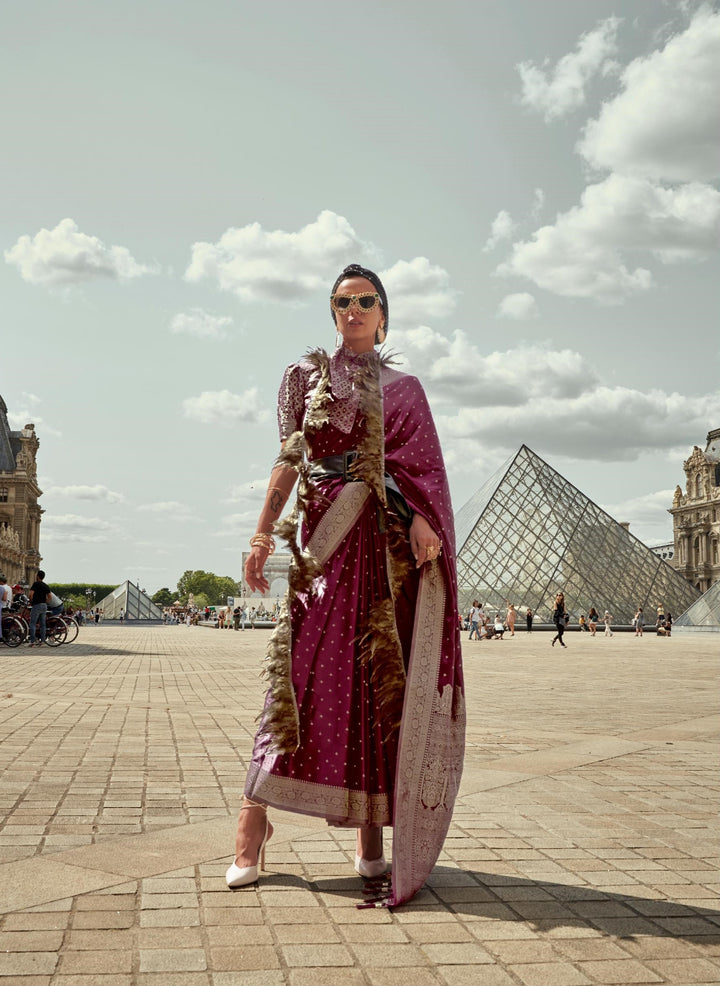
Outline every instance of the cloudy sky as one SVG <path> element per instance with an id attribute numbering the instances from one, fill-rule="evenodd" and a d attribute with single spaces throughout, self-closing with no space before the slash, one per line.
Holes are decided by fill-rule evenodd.
<path id="1" fill-rule="evenodd" d="M 426 385 L 444 446 L 456 509 L 524 442 L 641 537 L 655 543 L 672 537 L 668 507 L 688 452 L 720 423 L 720 335 L 717 330 L 720 137 L 720 9 L 714 4 L 652 0 L 441 0 L 371 0 L 351 7 L 326 0 L 228 0 L 24 1 L 0 12 L 3 139 L 0 280 L 3 308 L 0 386 L 14 428 L 36 422 L 43 515 L 41 547 L 50 581 L 138 581 L 151 592 L 196 567 L 240 578 L 240 556 L 253 529 L 277 443 L 274 403 L 283 369 L 311 346 L 335 346 L 326 294 L 339 268 L 356 260 L 381 270 L 390 297 L 390 344 Z"/>

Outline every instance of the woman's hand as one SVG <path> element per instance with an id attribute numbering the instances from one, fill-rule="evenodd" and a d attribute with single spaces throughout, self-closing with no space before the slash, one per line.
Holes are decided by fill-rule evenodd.
<path id="1" fill-rule="evenodd" d="M 416 512 L 413 518 L 410 529 L 410 542 L 412 553 L 416 560 L 416 568 L 420 567 L 425 563 L 437 558 L 442 548 L 442 544 L 438 536 L 424 517 Z"/>
<path id="2" fill-rule="evenodd" d="M 251 547 L 251 550 L 247 558 L 245 566 L 245 580 L 252 591 L 260 591 L 263 595 L 269 588 L 269 584 L 263 573 L 265 563 L 270 552 L 266 547 L 256 545 Z"/>

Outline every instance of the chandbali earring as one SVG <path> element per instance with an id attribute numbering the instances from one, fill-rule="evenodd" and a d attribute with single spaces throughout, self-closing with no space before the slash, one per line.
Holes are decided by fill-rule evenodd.
<path id="1" fill-rule="evenodd" d="M 384 327 L 384 322 L 378 326 L 376 331 L 375 340 L 375 344 L 381 344 L 385 341 L 386 337 L 386 333 Z"/>
<path id="2" fill-rule="evenodd" d="M 342 341 L 342 336 L 341 334 L 338 330 L 336 333 L 336 349 L 340 346 Z"/>

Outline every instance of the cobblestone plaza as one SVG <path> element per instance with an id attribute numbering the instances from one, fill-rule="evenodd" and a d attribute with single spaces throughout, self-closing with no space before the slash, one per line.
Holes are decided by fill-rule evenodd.
<path id="1" fill-rule="evenodd" d="M 76 643 L 54 650 L 2 649 L 0 888 L 0 986 L 304 986 L 396 986 L 482 986 L 720 982 L 720 883 L 717 836 L 718 738 L 716 634 L 601 638 L 570 632 L 567 651 L 552 650 L 548 633 L 520 634 L 494 642 L 464 642 L 469 726 L 465 775 L 446 847 L 426 889 L 397 911 L 357 910 L 363 882 L 353 873 L 354 835 L 318 820 L 274 811 L 266 872 L 257 884 L 231 893 L 222 876 L 231 858 L 236 813 L 263 689 L 259 674 L 268 632 L 108 625 L 83 629 Z"/>

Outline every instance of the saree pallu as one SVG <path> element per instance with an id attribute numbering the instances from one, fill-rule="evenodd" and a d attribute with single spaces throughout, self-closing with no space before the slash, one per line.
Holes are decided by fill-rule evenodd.
<path id="1" fill-rule="evenodd" d="M 344 482 L 341 477 L 327 477 L 315 483 L 303 509 L 302 564 L 311 559 L 316 573 L 306 588 L 291 593 L 275 634 L 289 651 L 289 714 L 295 714 L 296 743 L 280 744 L 272 727 L 278 691 L 270 689 L 256 739 L 245 792 L 248 797 L 284 809 L 325 817 L 331 825 L 393 825 L 392 891 L 384 903 L 391 907 L 409 900 L 422 886 L 438 858 L 449 825 L 462 771 L 465 718 L 457 611 L 452 514 L 439 444 L 425 396 L 416 378 L 386 368 L 373 353 L 382 395 L 382 468 L 392 476 L 412 510 L 423 514 L 443 540 L 442 557 L 415 570 L 406 529 L 380 502 L 372 482 Z M 312 458 L 333 455 L 362 442 L 368 421 L 360 414 L 350 437 L 326 421 L 312 433 Z M 387 677 L 395 674 L 382 663 L 382 655 L 366 652 L 384 631 L 396 642 L 401 674 L 393 722 L 388 719 Z M 390 626 L 375 632 L 379 613 L 388 617 Z"/>

